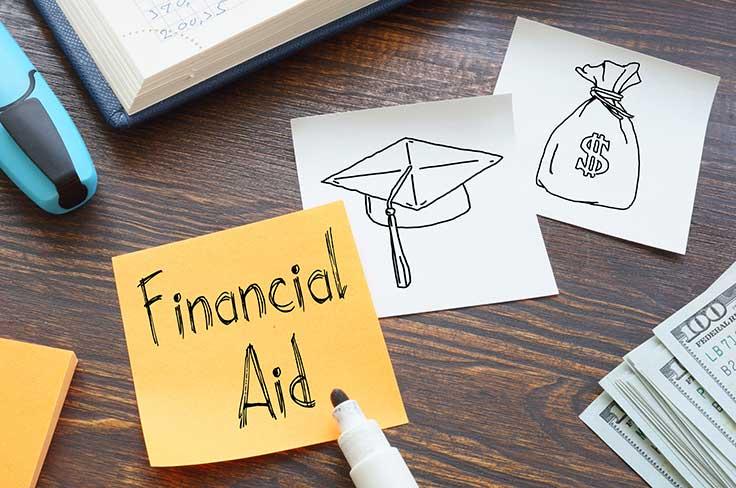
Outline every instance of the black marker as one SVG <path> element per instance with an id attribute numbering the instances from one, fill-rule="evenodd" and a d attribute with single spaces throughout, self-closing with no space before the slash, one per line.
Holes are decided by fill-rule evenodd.
<path id="1" fill-rule="evenodd" d="M 338 443 L 351 468 L 350 475 L 356 488 L 419 488 L 415 480 L 398 450 L 390 445 L 386 437 L 376 421 L 367 419 L 355 400 L 350 400 L 346 393 L 338 388 L 331 392 L 331 401 L 334 407 L 333 416 L 337 421 L 340 427 L 341 434 L 338 439 Z"/>

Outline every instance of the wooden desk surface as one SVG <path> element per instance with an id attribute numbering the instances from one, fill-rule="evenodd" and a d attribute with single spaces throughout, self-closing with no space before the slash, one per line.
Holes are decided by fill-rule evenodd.
<path id="1" fill-rule="evenodd" d="M 412 424 L 392 430 L 389 437 L 404 453 L 421 486 L 462 487 L 493 486 L 614 487 L 643 486 L 643 482 L 576 417 L 600 391 L 596 382 L 619 362 L 623 354 L 650 337 L 652 327 L 708 286 L 736 257 L 736 178 L 734 171 L 736 141 L 736 6 L 725 1 L 547 2 L 421 0 L 303 52 L 135 130 L 117 133 L 106 126 L 30 1 L 0 0 L 0 17 L 49 80 L 79 126 L 97 165 L 100 181 L 97 197 L 85 208 L 68 217 L 47 217 L 4 178 L 0 177 L 0 336 L 73 349 L 81 359 L 39 482 L 39 487 L 267 487 L 350 486 L 346 464 L 334 443 L 253 459 L 178 469 L 152 469 L 147 463 L 111 267 L 112 256 L 301 209 L 289 119 L 307 115 L 492 93 L 517 14 L 722 76 L 706 137 L 687 256 L 671 255 L 545 219 L 540 220 L 560 291 L 558 297 L 381 320 Z"/>

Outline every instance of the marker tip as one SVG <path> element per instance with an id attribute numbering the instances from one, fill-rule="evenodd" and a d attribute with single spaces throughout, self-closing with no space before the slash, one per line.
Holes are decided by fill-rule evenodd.
<path id="1" fill-rule="evenodd" d="M 344 402 L 349 400 L 348 396 L 343 390 L 339 389 L 334 389 L 331 393 L 330 397 L 333 407 L 336 407 Z"/>

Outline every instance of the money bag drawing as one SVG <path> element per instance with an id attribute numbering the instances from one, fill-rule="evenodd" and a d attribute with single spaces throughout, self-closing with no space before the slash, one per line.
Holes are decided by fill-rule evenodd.
<path id="1" fill-rule="evenodd" d="M 623 92 L 629 88 L 640 83 L 639 63 L 634 62 L 623 65 L 605 59 L 601 64 L 594 66 L 588 64 L 574 69 L 579 75 L 593 84 L 588 98 L 580 105 L 553 130 L 545 146 L 536 177 L 536 183 L 550 194 L 570 201 L 622 210 L 630 208 L 634 203 L 638 190 L 640 170 L 640 157 L 639 146 L 632 115 L 623 106 Z"/>
<path id="2" fill-rule="evenodd" d="M 469 180 L 501 161 L 503 156 L 487 152 L 461 148 L 405 137 L 326 178 L 321 182 L 364 195 L 366 216 L 374 223 L 387 228 L 396 285 L 400 288 L 407 288 L 411 283 L 411 270 L 401 242 L 399 230 L 429 227 L 452 221 L 469 212 L 471 208 L 470 196 L 465 185 Z"/>

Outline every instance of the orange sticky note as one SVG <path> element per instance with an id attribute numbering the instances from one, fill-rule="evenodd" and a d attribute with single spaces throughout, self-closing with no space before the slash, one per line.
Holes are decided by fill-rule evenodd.
<path id="1" fill-rule="evenodd" d="M 0 339 L 0 485 L 4 488 L 31 488 L 35 486 L 57 423 L 77 362 L 75 354 L 70 351 L 4 339 Z"/>
<path id="2" fill-rule="evenodd" d="M 141 421 L 151 466 L 170 466 L 208 463 L 265 454 L 337 439 L 338 432 L 329 398 L 333 387 L 342 388 L 385 428 L 408 422 L 378 320 L 374 310 L 343 204 L 333 204 L 114 258 L 113 265 Z"/>

